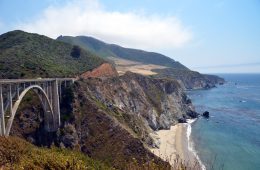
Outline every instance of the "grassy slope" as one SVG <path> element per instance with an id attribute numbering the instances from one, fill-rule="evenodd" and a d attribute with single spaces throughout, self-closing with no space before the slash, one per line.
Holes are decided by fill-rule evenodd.
<path id="1" fill-rule="evenodd" d="M 77 170 L 86 169 L 93 169 L 91 170 L 101 169 L 108 170 L 113 168 L 106 166 L 100 162 L 92 159 L 79 152 L 65 149 L 61 149 L 53 147 L 49 149 L 45 148 L 40 148 L 33 145 L 19 138 L 15 137 L 3 138 L 5 137 L 0 137 L 0 166 L 4 167 L 4 169 L 65 169 L 73 169 Z"/>
<path id="2" fill-rule="evenodd" d="M 168 57 L 161 54 L 152 52 L 148 52 L 141 50 L 126 48 L 111 44 L 107 44 L 99 40 L 95 39 L 91 37 L 81 36 L 74 37 L 66 36 L 61 36 L 57 38 L 57 39 L 61 41 L 70 43 L 76 45 L 78 45 L 83 48 L 91 51 L 102 57 L 106 58 L 107 57 L 115 57 L 120 58 L 141 62 L 147 64 L 155 64 L 170 67 L 181 69 L 188 70 L 185 66 L 174 60 Z"/>
<path id="3" fill-rule="evenodd" d="M 54 40 L 45 36 L 23 32 L 24 31 L 12 31 L 7 33 L 0 35 L 0 78 L 25 78 L 48 77 L 71 77 L 76 75 L 80 73 L 94 68 L 98 66 L 104 62 L 104 60 L 93 54 L 88 51 L 81 49 L 79 57 L 72 57 L 71 53 L 73 48 L 73 46 L 69 44 Z"/>

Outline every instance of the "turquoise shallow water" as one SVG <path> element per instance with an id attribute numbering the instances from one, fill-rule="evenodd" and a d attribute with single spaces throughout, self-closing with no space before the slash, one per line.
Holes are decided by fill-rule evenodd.
<path id="1" fill-rule="evenodd" d="M 195 149 L 204 165 L 209 169 L 240 170 L 260 170 L 260 74 L 223 74 L 221 75 L 228 83 L 209 90 L 197 90 L 188 92 L 189 97 L 191 98 L 197 111 L 201 113 L 206 110 L 210 112 L 210 119 L 199 118 L 192 126 L 192 138 Z"/>

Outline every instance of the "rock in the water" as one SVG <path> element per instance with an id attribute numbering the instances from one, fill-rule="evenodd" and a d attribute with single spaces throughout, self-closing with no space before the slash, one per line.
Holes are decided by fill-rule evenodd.
<path id="1" fill-rule="evenodd" d="M 187 112 L 188 113 L 186 114 L 192 118 L 197 118 L 199 114 L 196 112 L 192 110 L 190 110 Z"/>
<path id="2" fill-rule="evenodd" d="M 178 121 L 178 123 L 187 123 L 186 118 L 179 118 Z"/>
<path id="3" fill-rule="evenodd" d="M 203 117 L 208 118 L 209 118 L 209 113 L 210 112 L 206 111 L 203 113 Z"/>

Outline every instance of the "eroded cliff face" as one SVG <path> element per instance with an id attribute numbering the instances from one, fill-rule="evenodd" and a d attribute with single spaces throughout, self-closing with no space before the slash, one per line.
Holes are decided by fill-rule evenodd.
<path id="1" fill-rule="evenodd" d="M 137 164 L 143 165 L 153 160 L 155 164 L 164 167 L 169 167 L 169 164 L 160 159 L 148 150 L 140 137 L 141 135 L 145 139 L 150 140 L 146 134 L 141 134 L 141 132 L 146 132 L 142 124 L 143 122 L 135 115 L 131 116 L 122 110 L 116 107 L 112 108 L 96 98 L 89 89 L 90 80 L 93 79 L 92 84 L 96 81 L 107 81 L 97 78 L 91 78 L 87 80 L 76 81 L 73 86 L 63 90 L 63 94 L 61 102 L 61 127 L 55 134 L 44 131 L 43 113 L 39 101 L 35 100 L 35 97 L 30 97 L 29 102 L 24 102 L 15 118 L 15 121 L 11 130 L 11 134 L 17 136 L 24 138 L 34 144 L 40 146 L 49 146 L 53 144 L 60 147 L 64 147 L 79 150 L 89 156 L 119 169 L 123 169 L 133 163 L 135 158 Z"/>
<path id="2" fill-rule="evenodd" d="M 140 139 L 135 134 L 130 127 L 126 124 L 125 120 L 130 121 L 124 113 L 120 112 L 117 108 L 111 109 L 103 103 L 91 95 L 86 81 L 79 81 L 74 86 L 72 91 L 73 95 L 72 108 L 72 112 L 64 112 L 61 116 L 63 124 L 59 131 L 57 132 L 58 144 L 60 147 L 78 148 L 84 153 L 93 158 L 100 160 L 105 163 L 120 169 L 123 169 L 131 163 L 133 159 L 137 160 L 137 163 L 141 165 L 153 160 L 154 160 L 155 164 L 167 167 L 169 164 L 163 161 L 148 150 Z"/>
<path id="3" fill-rule="evenodd" d="M 143 142 L 144 146 L 149 144 L 149 147 L 158 147 L 159 143 L 153 134 L 156 130 L 163 129 L 167 129 L 178 122 L 178 119 L 193 118 L 197 116 L 197 114 L 194 110 L 191 101 L 187 97 L 179 83 L 174 80 L 158 79 L 154 79 L 133 73 L 128 72 L 124 75 L 119 77 L 107 78 L 108 79 L 90 78 L 79 81 L 78 87 L 76 91 L 81 90 L 80 95 L 85 94 L 88 98 L 93 103 L 100 109 L 117 121 L 119 125 L 131 135 L 131 136 L 136 138 Z M 82 101 L 81 96 L 78 101 Z"/>
<path id="4" fill-rule="evenodd" d="M 16 118 L 11 134 L 20 136 L 37 145 L 50 145 L 53 143 L 60 147 L 65 147 L 79 150 L 91 157 L 100 160 L 117 168 L 123 169 L 124 167 L 132 162 L 134 157 L 137 160 L 139 165 L 144 164 L 152 160 L 158 165 L 169 166 L 169 164 L 163 161 L 148 150 L 146 145 L 157 147 L 157 142 L 149 135 L 159 129 L 167 129 L 172 125 L 177 123 L 179 118 L 188 118 L 197 116 L 193 109 L 191 102 L 187 97 L 179 83 L 175 80 L 157 79 L 150 78 L 129 72 L 124 75 L 119 77 L 101 78 L 89 78 L 76 81 L 74 85 L 64 90 L 61 102 L 61 120 L 62 124 L 59 130 L 55 134 L 45 133 L 43 127 L 42 109 L 37 106 L 36 109 L 30 109 L 30 105 L 37 100 L 32 100 L 29 106 L 24 106 Z"/>
<path id="5" fill-rule="evenodd" d="M 109 63 L 105 63 L 96 68 L 91 71 L 88 71 L 83 73 L 79 76 L 80 78 L 97 77 L 113 77 L 118 76 L 117 70 Z"/>
<path id="6" fill-rule="evenodd" d="M 185 94 L 182 88 L 178 82 L 174 80 L 158 79 L 154 79 L 139 75 L 131 72 L 127 72 L 126 74 L 120 77 L 112 78 L 104 80 L 96 79 L 90 79 L 86 80 L 87 85 L 89 93 L 97 99 L 111 108 L 116 107 L 126 113 L 134 115 L 138 117 L 142 120 L 144 124 L 151 128 L 153 130 L 164 129 L 168 129 L 172 125 L 176 124 L 178 119 L 179 118 L 188 117 L 186 118 L 192 117 L 196 114 L 190 101 Z"/>

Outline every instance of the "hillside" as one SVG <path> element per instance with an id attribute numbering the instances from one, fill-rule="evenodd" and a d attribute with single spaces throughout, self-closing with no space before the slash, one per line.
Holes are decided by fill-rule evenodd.
<path id="1" fill-rule="evenodd" d="M 153 52 L 149 52 L 141 50 L 134 49 L 121 47 L 121 46 L 113 44 L 108 44 L 106 43 L 91 37 L 83 36 L 69 37 L 71 36 L 61 36 L 57 38 L 57 40 L 65 42 L 72 44 L 77 45 L 87 50 L 89 50 L 98 55 L 104 58 L 110 57 L 114 57 L 124 59 L 140 62 L 146 64 L 153 64 L 182 69 L 188 70 L 189 69 L 180 63 L 168 57 L 158 53 Z"/>
<path id="2" fill-rule="evenodd" d="M 168 68 L 164 69 L 155 69 L 151 70 L 159 74 L 153 75 L 152 76 L 152 77 L 157 78 L 164 78 L 171 79 L 173 78 L 180 81 L 181 84 L 187 89 L 207 89 L 215 87 L 218 84 L 222 84 L 226 81 L 224 79 L 214 75 L 211 75 L 201 74 L 198 72 L 187 70 L 182 70 L 171 68 Z"/>
<path id="3" fill-rule="evenodd" d="M 215 85 L 224 83 L 224 79 L 217 76 L 207 75 L 201 74 L 198 72 L 193 71 L 189 69 L 180 63 L 168 57 L 158 53 L 148 52 L 141 50 L 132 49 L 121 47 L 117 45 L 111 44 L 106 43 L 91 37 L 83 36 L 78 36 L 74 37 L 68 36 L 59 36 L 57 40 L 69 43 L 73 45 L 77 45 L 94 53 L 104 58 L 113 62 L 117 70 L 120 75 L 124 74 L 129 71 L 147 76 L 150 76 L 158 78 L 162 78 L 175 79 L 180 81 L 183 86 L 187 89 L 206 89 L 210 88 L 215 87 Z"/>
<path id="4" fill-rule="evenodd" d="M 26 78 L 49 77 L 72 77 L 81 73 L 95 68 L 105 62 L 104 60 L 95 55 L 90 52 L 75 46 L 69 44 L 54 40 L 45 36 L 41 35 L 28 33 L 21 31 L 12 31 L 4 34 L 0 35 L 0 78 Z"/>
<path id="5" fill-rule="evenodd" d="M 92 158 L 103 162 L 110 166 L 121 169 L 133 162 L 133 158 L 139 161 L 136 163 L 140 166 L 153 160 L 156 166 L 163 166 L 165 170 L 169 165 L 150 152 L 146 147 L 158 147 L 158 141 L 152 137 L 151 133 L 155 133 L 155 130 L 162 129 L 167 129 L 178 122 L 178 118 L 184 118 L 196 117 L 197 113 L 193 109 L 191 102 L 190 102 L 177 81 L 173 80 L 154 79 L 129 72 L 122 76 L 103 79 L 95 78 L 90 78 L 83 80 L 76 81 L 74 85 L 63 91 L 63 95 L 61 101 L 61 128 L 55 133 L 47 133 L 43 127 L 43 111 L 41 107 L 40 102 L 35 95 L 28 95 L 22 104 L 15 118 L 13 126 L 11 130 L 11 135 L 23 138 L 38 146 L 50 146 L 53 142 L 56 146 L 77 149 Z"/>
<path id="6" fill-rule="evenodd" d="M 54 147 L 50 148 L 51 149 L 37 147 L 19 138 L 15 137 L 11 137 L 7 138 L 3 137 L 0 137 L 0 169 L 15 169 L 19 170 L 26 169 L 35 169 L 39 170 L 48 169 L 75 169 L 73 170 L 89 169 L 93 170 L 97 169 L 108 170 L 112 170 L 113 168 L 105 165 L 98 161 L 92 159 L 81 153 L 77 151 L 73 151 L 66 149 L 62 149 Z"/>
<path id="7" fill-rule="evenodd" d="M 190 100 L 186 95 L 183 88 L 177 80 L 171 79 L 155 78 L 126 71 L 120 77 L 112 65 L 107 63 L 102 59 L 79 47 L 56 41 L 44 36 L 17 31 L 13 31 L 0 36 L 1 60 L 1 78 L 27 78 L 42 77 L 79 76 L 79 79 L 72 85 L 63 89 L 60 101 L 61 119 L 61 125 L 57 132 L 46 132 L 44 129 L 44 112 L 41 106 L 41 103 L 33 91 L 27 94 L 19 107 L 11 130 L 10 135 L 22 138 L 37 146 L 45 146 L 49 147 L 54 145 L 60 148 L 66 148 L 82 152 L 87 157 L 82 158 L 79 154 L 79 162 L 75 161 L 65 153 L 61 150 L 44 150 L 37 148 L 27 151 L 23 156 L 22 162 L 16 162 L 15 165 L 23 167 L 29 159 L 26 154 L 30 152 L 33 154 L 29 165 L 38 167 L 33 169 L 41 169 L 41 166 L 53 166 L 48 154 L 58 157 L 60 162 L 55 162 L 57 166 L 67 166 L 71 162 L 62 161 L 68 159 L 72 160 L 73 165 L 79 163 L 81 168 L 81 160 L 91 158 L 93 162 L 99 161 L 106 166 L 121 169 L 171 169 L 169 164 L 152 153 L 148 148 L 159 146 L 159 140 L 153 136 L 157 130 L 163 129 L 167 129 L 181 121 L 186 121 L 187 118 L 194 118 L 198 116 Z M 151 64 L 147 64 L 151 70 L 158 67 Z M 71 152 L 72 156 L 77 158 L 79 153 L 75 155 Z M 35 162 L 35 161 L 43 159 L 43 162 Z M 0 155 L 1 159 L 5 158 L 4 155 Z M 21 140 L 18 144 L 24 145 Z M 183 69 L 176 69 L 180 71 Z"/>

